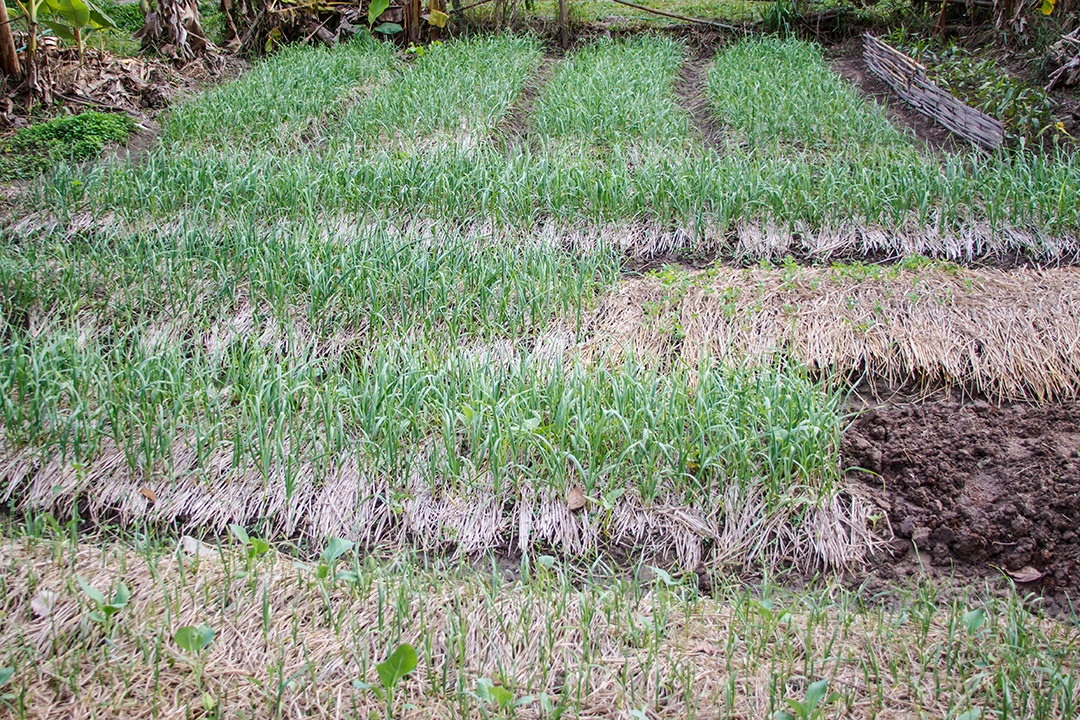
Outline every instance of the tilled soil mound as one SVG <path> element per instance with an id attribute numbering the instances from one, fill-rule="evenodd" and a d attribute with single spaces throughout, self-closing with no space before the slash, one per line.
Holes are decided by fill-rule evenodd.
<path id="1" fill-rule="evenodd" d="M 967 577 L 1012 575 L 1020 587 L 1041 593 L 1051 605 L 1064 602 L 1066 592 L 1076 603 L 1080 598 L 1080 403 L 1063 403 L 1037 407 L 1020 405 L 998 407 L 985 402 L 963 403 L 948 400 L 874 407 L 860 416 L 846 434 L 842 449 L 846 467 L 863 468 L 871 472 L 851 471 L 885 505 L 897 539 L 891 546 L 892 565 L 878 572 L 883 577 L 909 575 L 920 565 L 941 568 Z"/>

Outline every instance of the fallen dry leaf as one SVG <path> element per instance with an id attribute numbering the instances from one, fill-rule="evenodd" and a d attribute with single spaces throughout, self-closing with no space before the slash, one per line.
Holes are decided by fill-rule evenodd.
<path id="1" fill-rule="evenodd" d="M 58 594 L 54 592 L 46 590 L 42 590 L 35 595 L 31 600 L 31 608 L 36 617 L 43 619 L 49 617 L 58 598 Z"/>
<path id="2" fill-rule="evenodd" d="M 568 509 L 573 512 L 576 512 L 584 508 L 586 501 L 586 497 L 582 489 L 576 486 L 570 489 L 567 501 Z"/>
<path id="3" fill-rule="evenodd" d="M 192 555 L 199 558 L 210 557 L 216 553 L 214 548 L 190 536 L 185 535 L 181 537 L 179 544 L 181 551 L 188 555 Z"/>
<path id="4" fill-rule="evenodd" d="M 1026 566 L 1021 569 L 1016 571 L 1007 571 L 1010 576 L 1017 582 L 1022 583 L 1033 583 L 1043 578 L 1045 574 L 1030 566 Z"/>
<path id="5" fill-rule="evenodd" d="M 150 487 L 143 485 L 140 491 L 142 495 L 152 503 L 156 503 L 157 500 L 156 495 Z"/>

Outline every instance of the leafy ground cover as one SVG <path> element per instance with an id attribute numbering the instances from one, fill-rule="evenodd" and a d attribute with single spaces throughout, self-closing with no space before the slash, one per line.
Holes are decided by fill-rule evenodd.
<path id="1" fill-rule="evenodd" d="M 96 159 L 107 144 L 122 144 L 134 130 L 134 121 L 126 115 L 101 113 L 92 111 L 73 116 L 62 116 L 18 130 L 6 143 L 0 156 L 0 180 L 31 177 L 40 173 L 50 165 L 65 161 L 83 161 Z"/>

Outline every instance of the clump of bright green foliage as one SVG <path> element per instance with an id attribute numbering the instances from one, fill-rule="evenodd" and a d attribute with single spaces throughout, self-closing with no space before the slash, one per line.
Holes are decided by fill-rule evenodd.
<path id="1" fill-rule="evenodd" d="M 18 130 L 3 148 L 4 152 L 0 159 L 0 179 L 23 178 L 37 174 L 53 163 L 64 161 L 85 161 L 97 157 L 108 143 L 124 143 L 134 129 L 134 120 L 128 116 L 90 111 L 74 116 L 62 116 Z"/>
<path id="2" fill-rule="evenodd" d="M 130 33 L 138 31 L 144 25 L 145 15 L 139 3 L 118 3 L 113 0 L 104 0 L 98 3 L 98 7 L 111 18 L 119 30 Z"/>

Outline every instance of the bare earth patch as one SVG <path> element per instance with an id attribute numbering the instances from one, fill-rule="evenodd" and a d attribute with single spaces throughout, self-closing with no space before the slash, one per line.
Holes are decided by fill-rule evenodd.
<path id="1" fill-rule="evenodd" d="M 963 404 L 948 399 L 920 404 L 881 405 L 865 412 L 846 434 L 842 450 L 846 466 L 866 469 L 848 473 L 876 494 L 887 509 L 898 542 L 893 543 L 890 561 L 875 568 L 882 577 L 901 577 L 914 573 L 920 564 L 973 579 L 1008 574 L 1025 589 L 1043 594 L 1048 604 L 1068 612 L 1067 594 L 1075 601 L 1080 597 L 1080 407 L 1075 403 L 996 406 L 982 402 Z"/>

